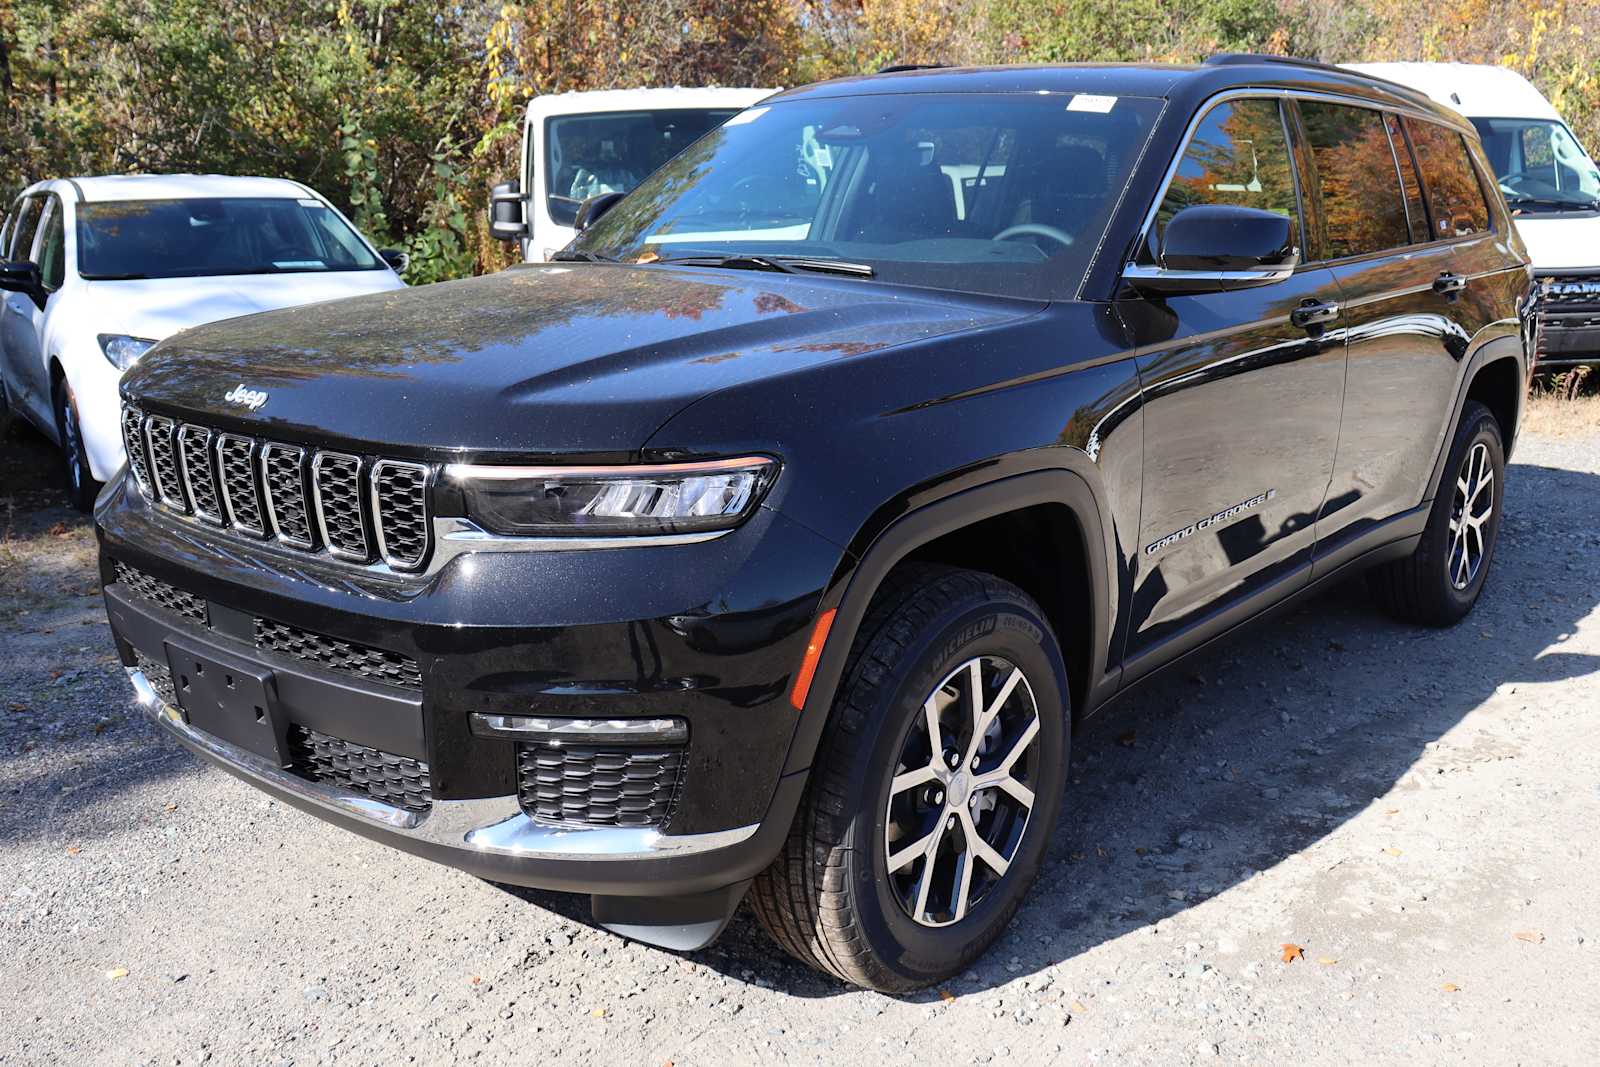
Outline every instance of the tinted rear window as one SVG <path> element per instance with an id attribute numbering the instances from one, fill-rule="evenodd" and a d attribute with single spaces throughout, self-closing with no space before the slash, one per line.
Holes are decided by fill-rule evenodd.
<path id="1" fill-rule="evenodd" d="M 1431 212 L 1434 238 L 1440 239 L 1486 232 L 1489 228 L 1489 213 L 1483 190 L 1469 156 L 1463 136 L 1455 130 L 1426 121 L 1415 120 L 1408 117 L 1404 122 L 1415 149 Z"/>
<path id="2" fill-rule="evenodd" d="M 1395 160 L 1381 113 L 1364 108 L 1316 102 L 1301 102 L 1300 107 L 1315 162 L 1326 229 L 1326 258 L 1335 259 L 1366 254 L 1410 244 L 1406 211 Z"/>

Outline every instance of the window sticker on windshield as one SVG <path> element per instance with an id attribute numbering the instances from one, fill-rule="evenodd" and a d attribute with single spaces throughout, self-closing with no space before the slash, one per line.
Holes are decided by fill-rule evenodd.
<path id="1" fill-rule="evenodd" d="M 1076 94 L 1066 108 L 1070 111 L 1100 113 L 1109 113 L 1117 102 L 1118 98 L 1113 96 L 1086 94 Z"/>
<path id="2" fill-rule="evenodd" d="M 741 112 L 728 119 L 723 125 L 729 127 L 751 123 L 758 119 L 770 109 L 766 107 L 754 107 Z"/>
<path id="3" fill-rule="evenodd" d="M 313 198 L 301 198 L 296 201 L 300 206 L 310 208 L 319 208 L 324 206 L 320 201 Z"/>
<path id="4" fill-rule="evenodd" d="M 278 269 L 290 270 L 295 269 L 322 269 L 327 265 L 321 260 L 308 260 L 306 261 L 273 261 L 273 266 Z"/>

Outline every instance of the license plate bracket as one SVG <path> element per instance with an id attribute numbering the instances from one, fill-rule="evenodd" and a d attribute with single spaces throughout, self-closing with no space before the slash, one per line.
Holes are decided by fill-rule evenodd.
<path id="1" fill-rule="evenodd" d="M 260 756 L 279 768 L 288 765 L 286 739 L 287 724 L 277 709 L 276 688 L 271 670 L 227 654 L 169 639 L 164 643 L 177 701 L 190 726 Z"/>

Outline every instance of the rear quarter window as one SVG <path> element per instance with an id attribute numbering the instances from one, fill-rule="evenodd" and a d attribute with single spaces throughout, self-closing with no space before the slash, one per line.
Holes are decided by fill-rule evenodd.
<path id="1" fill-rule="evenodd" d="M 1446 239 L 1486 232 L 1490 228 L 1487 202 L 1462 134 L 1456 130 L 1434 123 L 1407 117 L 1404 122 L 1415 150 L 1431 213 L 1434 239 Z"/>
<path id="2" fill-rule="evenodd" d="M 1358 256 L 1410 244 L 1408 219 L 1396 161 L 1382 114 L 1367 108 L 1307 101 L 1299 105 L 1315 165 L 1326 232 L 1326 258 L 1335 259 Z"/>

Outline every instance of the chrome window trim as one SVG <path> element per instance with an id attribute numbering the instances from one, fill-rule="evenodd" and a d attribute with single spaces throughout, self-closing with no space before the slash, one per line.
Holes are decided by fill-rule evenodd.
<path id="1" fill-rule="evenodd" d="M 303 447 L 264 440 L 257 451 L 258 469 L 257 473 L 260 481 L 260 495 L 264 501 L 267 521 L 274 537 L 285 544 L 305 550 L 314 550 L 317 546 L 314 538 L 300 540 L 285 534 L 280 524 L 274 504 L 268 469 L 271 458 L 276 452 L 293 453 L 296 457 L 296 468 L 301 484 L 302 500 L 309 505 L 305 464 L 307 450 Z M 311 508 L 307 507 L 307 526 L 311 525 Z"/>
<path id="2" fill-rule="evenodd" d="M 1291 278 L 1298 265 L 1297 257 L 1294 263 L 1259 270 L 1225 271 L 1173 270 L 1150 265 L 1132 264 L 1125 267 L 1122 277 L 1126 281 L 1215 282 L 1221 286 L 1218 291 L 1226 291 L 1226 284 L 1232 282 L 1239 283 L 1240 287 L 1274 284 Z"/>
<path id="3" fill-rule="evenodd" d="M 154 439 L 153 434 L 157 432 L 157 422 L 164 423 L 167 442 L 172 451 L 175 473 L 178 477 L 180 489 L 187 493 L 186 481 L 182 475 L 182 465 L 176 439 L 177 421 L 166 416 L 146 415 L 143 424 L 143 433 L 147 448 L 147 461 L 158 502 L 186 514 L 191 510 L 187 499 L 174 499 L 168 496 L 155 460 Z"/>
<path id="4" fill-rule="evenodd" d="M 211 429 L 194 424 L 185 423 L 180 425 L 176 433 L 176 451 L 179 461 L 179 469 L 186 493 L 191 501 L 193 514 L 200 519 L 219 527 L 224 524 L 223 514 L 203 511 L 194 492 L 190 471 L 191 461 L 185 444 L 186 435 L 191 431 L 204 437 L 199 447 L 200 460 L 208 465 L 211 474 L 213 491 L 221 502 L 215 467 L 211 462 L 211 442 L 215 435 Z"/>
<path id="5" fill-rule="evenodd" d="M 410 812 L 352 792 L 306 780 L 187 724 L 181 711 L 164 701 L 138 667 L 125 667 L 137 702 L 152 719 L 189 749 L 209 759 L 248 783 L 288 796 L 315 809 L 358 819 L 398 838 L 445 846 L 462 854 L 487 853 L 531 860 L 630 861 L 701 853 L 736 845 L 754 836 L 760 823 L 703 833 L 668 836 L 655 828 L 576 827 L 537 823 L 519 809 L 517 795 L 458 801 L 434 801 L 429 813 Z"/>
<path id="6" fill-rule="evenodd" d="M 433 532 L 428 521 L 430 496 L 433 484 L 433 467 L 426 464 L 398 460 L 382 459 L 373 464 L 367 486 L 379 556 L 393 570 L 404 573 L 417 573 L 429 560 L 434 543 Z M 390 553 L 384 531 L 384 522 L 379 485 L 383 471 L 390 468 L 408 470 L 421 476 L 423 488 L 424 512 L 424 544 L 418 560 L 412 561 L 399 559 Z"/>
<path id="7" fill-rule="evenodd" d="M 364 475 L 367 465 L 362 457 L 347 453 L 320 450 L 314 454 L 311 463 L 312 499 L 317 527 L 323 544 L 331 556 L 344 561 L 365 564 L 371 561 L 371 538 L 368 521 L 363 511 L 365 504 L 362 488 Z M 326 459 L 355 462 L 356 468 L 356 517 L 367 549 L 359 554 L 351 553 L 335 544 L 329 536 L 322 496 L 321 475 L 321 463 Z"/>
<path id="8" fill-rule="evenodd" d="M 1416 106 L 1394 101 L 1379 101 L 1337 93 L 1269 87 L 1238 87 L 1220 92 L 1210 97 L 1199 107 L 1187 126 L 1178 148 L 1169 162 L 1162 181 L 1136 233 L 1133 245 L 1134 255 L 1150 234 L 1155 218 L 1199 126 L 1214 108 L 1230 101 L 1245 98 L 1273 99 L 1280 102 L 1290 100 L 1310 100 L 1360 107 L 1380 113 L 1392 112 L 1435 123 L 1460 132 L 1460 128 L 1451 125 L 1441 117 Z M 1302 260 L 1301 267 L 1322 267 L 1342 260 Z M 1402 246 L 1409 249 L 1421 248 L 1450 242 L 1442 240 Z M 1136 265 L 1131 259 L 1125 266 L 1124 277 L 1128 268 Z M 1389 254 L 1393 249 L 1380 253 L 1368 253 L 1364 255 Z"/>
<path id="9" fill-rule="evenodd" d="M 222 432 L 215 435 L 213 446 L 216 460 L 216 469 L 219 475 L 219 490 L 228 526 L 233 530 L 241 532 L 253 539 L 264 540 L 270 537 L 264 520 L 259 527 L 247 525 L 239 520 L 234 508 L 227 478 L 223 472 L 225 467 L 223 449 L 228 442 L 242 442 L 248 447 L 246 466 L 250 473 L 257 508 L 265 521 L 265 509 L 260 488 L 256 483 L 257 442 L 254 438 Z"/>

